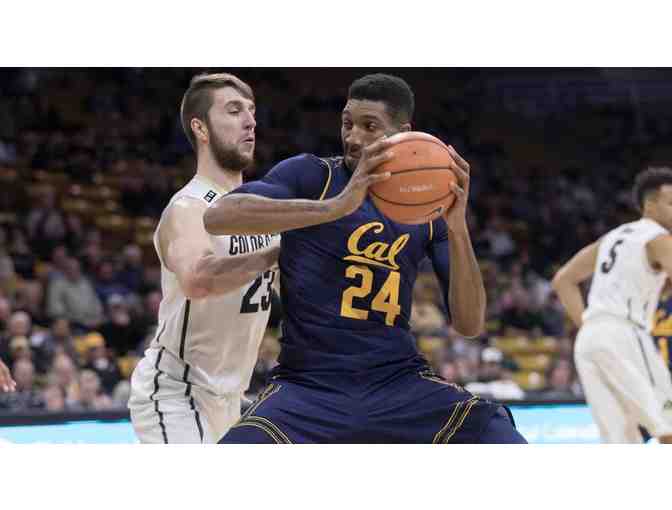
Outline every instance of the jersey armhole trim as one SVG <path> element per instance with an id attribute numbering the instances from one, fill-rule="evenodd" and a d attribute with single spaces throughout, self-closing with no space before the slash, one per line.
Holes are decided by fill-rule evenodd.
<path id="1" fill-rule="evenodd" d="M 433 221 L 430 220 L 428 226 L 429 224 L 429 240 L 432 241 L 433 239 L 433 232 L 434 234 L 433 225 Z"/>
<path id="2" fill-rule="evenodd" d="M 326 182 L 322 192 L 318 200 L 323 200 L 329 188 L 332 177 L 332 170 L 331 165 L 328 160 L 320 158 L 320 161 L 325 164 L 328 171 L 328 174 Z"/>

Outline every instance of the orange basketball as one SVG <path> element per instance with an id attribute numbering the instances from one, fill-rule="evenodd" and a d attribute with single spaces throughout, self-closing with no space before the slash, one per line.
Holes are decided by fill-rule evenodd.
<path id="1" fill-rule="evenodd" d="M 378 167 L 376 173 L 388 172 L 392 174 L 389 179 L 372 185 L 369 190 L 370 195 L 376 206 L 384 215 L 396 222 L 404 224 L 421 224 L 436 219 L 452 206 L 456 198 L 450 186 L 458 180 L 450 167 L 454 161 L 444 143 L 434 136 L 420 132 L 407 132 L 394 135 L 389 139 L 395 143 L 390 150 L 394 153 L 394 158 Z"/>

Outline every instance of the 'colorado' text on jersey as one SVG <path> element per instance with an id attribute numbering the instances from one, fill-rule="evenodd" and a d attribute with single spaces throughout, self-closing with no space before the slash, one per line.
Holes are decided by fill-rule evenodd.
<path id="1" fill-rule="evenodd" d="M 357 211 L 336 221 L 282 233 L 280 264 L 283 308 L 285 312 L 280 369 L 295 373 L 334 372 L 355 372 L 407 362 L 417 363 L 418 352 L 409 329 L 413 288 L 420 262 L 429 255 L 436 271 L 446 290 L 449 271 L 446 223 L 441 219 L 423 225 L 404 225 L 393 222 L 380 213 L 368 197 Z M 308 153 L 283 161 L 271 170 L 264 179 L 246 184 L 232 193 L 250 193 L 277 199 L 300 199 L 323 200 L 336 196 L 346 187 L 351 174 L 341 158 L 321 159 Z"/>

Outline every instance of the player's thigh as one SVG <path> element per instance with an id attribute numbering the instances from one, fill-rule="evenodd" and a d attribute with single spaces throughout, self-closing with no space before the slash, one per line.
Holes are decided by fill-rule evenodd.
<path id="1" fill-rule="evenodd" d="M 575 360 L 577 371 L 579 375 L 587 402 L 594 420 L 599 429 L 602 440 L 609 443 L 627 443 L 632 436 L 632 425 L 626 403 L 619 396 L 617 391 L 608 383 L 608 379 L 596 363 L 587 358 L 578 356 Z"/>
<path id="2" fill-rule="evenodd" d="M 527 440 L 521 435 L 515 427 L 515 423 L 509 410 L 501 405 L 495 414 L 494 414 L 478 437 L 478 442 L 484 444 L 527 444 Z"/>
<path id="3" fill-rule="evenodd" d="M 149 401 L 143 404 L 137 404 L 130 408 L 131 421 L 136 435 L 141 443 L 154 443 L 196 444 L 204 442 L 204 426 L 198 412 L 192 408 L 189 402 L 182 399 L 172 400 L 164 399 L 160 400 Z"/>
<path id="4" fill-rule="evenodd" d="M 338 442 L 340 434 L 350 427 L 347 403 L 340 397 L 336 397 L 333 393 L 279 379 L 270 383 L 237 422 L 222 439 L 219 443 L 257 443 L 261 442 L 284 443 L 327 443 Z M 266 435 L 265 441 L 261 441 L 261 433 Z"/>
<path id="5" fill-rule="evenodd" d="M 477 397 L 460 387 L 448 383 L 430 372 L 422 372 L 407 375 L 380 391 L 377 401 L 370 411 L 370 431 L 367 442 L 398 443 L 478 443 L 482 434 L 493 416 L 498 412 L 499 405 Z"/>

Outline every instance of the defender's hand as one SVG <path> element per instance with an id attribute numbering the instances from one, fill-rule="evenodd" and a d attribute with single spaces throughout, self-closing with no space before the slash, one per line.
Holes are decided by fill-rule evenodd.
<path id="1" fill-rule="evenodd" d="M 453 184 L 452 189 L 456 196 L 456 200 L 453 206 L 447 211 L 443 215 L 449 230 L 454 232 L 467 230 L 466 211 L 469 194 L 470 180 L 470 164 L 462 158 L 452 146 L 448 146 L 448 149 L 455 162 L 452 169 L 457 178 L 457 182 Z"/>
<path id="2" fill-rule="evenodd" d="M 373 172 L 378 166 L 392 159 L 394 155 L 392 151 L 389 150 L 392 144 L 387 138 L 382 138 L 364 148 L 360 159 L 357 166 L 344 190 L 335 198 L 335 202 L 336 208 L 341 217 L 351 214 L 358 209 L 365 199 L 368 193 L 368 189 L 372 184 L 386 180 L 391 176 L 389 172 L 378 174 Z"/>
<path id="3" fill-rule="evenodd" d="M 16 388 L 16 382 L 12 379 L 10 371 L 6 365 L 0 360 L 0 392 L 14 392 Z"/>

